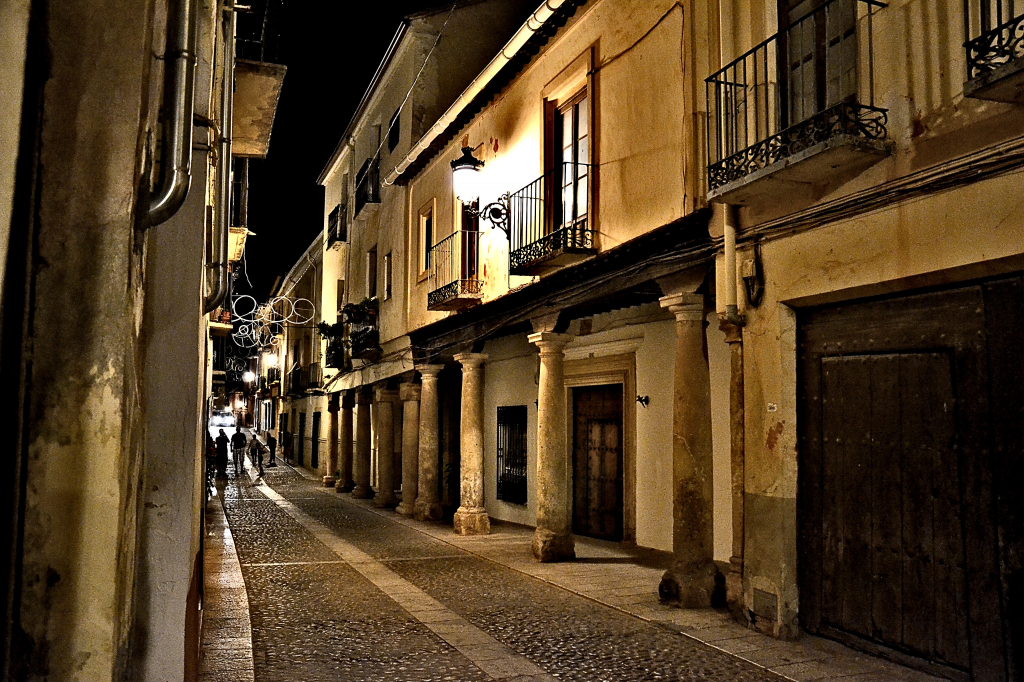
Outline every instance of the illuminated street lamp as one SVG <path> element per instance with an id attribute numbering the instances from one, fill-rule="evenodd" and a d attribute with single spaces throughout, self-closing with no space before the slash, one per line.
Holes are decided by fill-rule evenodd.
<path id="1" fill-rule="evenodd" d="M 453 184 L 456 196 L 464 205 L 465 211 L 475 217 L 484 219 L 503 231 L 508 237 L 508 224 L 510 193 L 505 193 L 498 200 L 487 205 L 481 209 L 475 208 L 474 204 L 479 201 L 480 170 L 484 165 L 484 161 L 473 156 L 473 147 L 462 147 L 462 156 L 450 162 L 453 172 Z"/>
<path id="2" fill-rule="evenodd" d="M 278 360 L 278 356 L 274 352 L 267 354 L 264 358 L 264 363 L 269 367 L 273 367 L 277 365 Z"/>
<path id="3" fill-rule="evenodd" d="M 242 377 L 243 381 L 247 383 L 251 383 L 255 380 L 255 376 L 254 372 L 250 371 L 246 371 Z"/>

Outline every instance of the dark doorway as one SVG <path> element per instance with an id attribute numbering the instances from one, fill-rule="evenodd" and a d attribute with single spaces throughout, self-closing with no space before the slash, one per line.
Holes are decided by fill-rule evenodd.
<path id="1" fill-rule="evenodd" d="M 319 465 L 320 433 L 321 421 L 321 411 L 313 412 L 311 442 L 311 448 L 310 452 L 311 456 L 310 463 L 311 468 L 317 469 Z M 328 475 L 333 475 L 333 472 L 328 472 Z"/>
<path id="2" fill-rule="evenodd" d="M 1019 490 L 1024 456 L 1024 360 L 1024 281 L 1020 277 L 953 289 L 810 310 L 799 314 L 799 573 L 801 620 L 807 629 L 953 679 L 1000 682 L 1018 679 L 1012 650 L 1021 648 L 1015 615 L 1023 607 L 1017 589 L 1022 566 L 1024 507 Z"/>
<path id="3" fill-rule="evenodd" d="M 300 467 L 304 465 L 304 451 L 306 419 L 306 413 L 301 411 L 298 415 L 298 432 L 296 436 L 297 454 L 296 452 L 297 463 Z"/>
<path id="4" fill-rule="evenodd" d="M 573 444 L 573 530 L 575 534 L 615 541 L 623 540 L 623 423 L 622 384 L 573 388 Z"/>

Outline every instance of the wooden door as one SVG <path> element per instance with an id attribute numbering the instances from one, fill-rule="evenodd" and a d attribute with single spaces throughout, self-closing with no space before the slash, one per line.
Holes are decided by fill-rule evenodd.
<path id="1" fill-rule="evenodd" d="M 296 456 L 298 465 L 303 467 L 304 461 L 304 447 L 306 419 L 306 412 L 300 412 L 298 416 L 298 432 L 296 436 Z"/>
<path id="2" fill-rule="evenodd" d="M 1024 379 L 1024 280 L 1017 278 L 944 291 L 816 309 L 799 314 L 799 460 L 798 493 L 800 617 L 807 629 L 954 679 L 999 682 L 1019 679 L 1013 653 L 1022 646 L 1014 614 L 1022 608 L 1020 593 L 1022 543 L 1020 485 L 1024 455 L 1024 402 L 1020 388 Z"/>
<path id="3" fill-rule="evenodd" d="M 573 389 L 574 436 L 573 459 L 573 530 L 576 534 L 621 542 L 623 535 L 623 425 L 622 386 L 617 384 Z"/>
<path id="4" fill-rule="evenodd" d="M 319 459 L 320 435 L 321 423 L 321 412 L 318 411 L 313 413 L 311 438 L 310 465 L 312 469 L 318 469 Z M 328 474 L 333 476 L 333 472 L 328 472 Z"/>

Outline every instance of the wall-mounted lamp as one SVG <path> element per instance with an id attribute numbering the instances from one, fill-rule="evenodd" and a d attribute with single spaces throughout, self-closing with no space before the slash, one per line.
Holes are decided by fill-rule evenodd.
<path id="1" fill-rule="evenodd" d="M 637 395 L 636 400 L 639 404 L 645 408 L 648 407 L 650 401 L 649 396 L 643 396 Z"/>
<path id="2" fill-rule="evenodd" d="M 278 361 L 278 356 L 274 353 L 269 353 L 264 357 L 265 364 L 269 367 L 273 367 L 277 365 Z"/>
<path id="3" fill-rule="evenodd" d="M 255 374 L 251 371 L 247 371 L 243 373 L 242 378 L 244 382 L 249 383 L 253 382 L 255 378 Z"/>
<path id="4" fill-rule="evenodd" d="M 453 184 L 456 196 L 464 205 L 465 210 L 475 217 L 486 220 L 496 227 L 502 230 L 508 238 L 508 222 L 510 198 L 510 193 L 503 194 L 498 200 L 478 209 L 473 206 L 479 199 L 480 170 L 484 165 L 484 161 L 473 156 L 473 147 L 462 147 L 462 156 L 450 162 L 453 172 Z"/>

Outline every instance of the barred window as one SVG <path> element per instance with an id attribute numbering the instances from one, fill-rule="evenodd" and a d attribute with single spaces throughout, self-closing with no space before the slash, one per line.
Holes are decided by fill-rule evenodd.
<path id="1" fill-rule="evenodd" d="M 527 447 L 526 442 L 527 420 L 527 406 L 498 406 L 497 411 L 497 499 L 516 504 L 527 504 Z"/>

